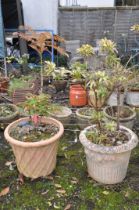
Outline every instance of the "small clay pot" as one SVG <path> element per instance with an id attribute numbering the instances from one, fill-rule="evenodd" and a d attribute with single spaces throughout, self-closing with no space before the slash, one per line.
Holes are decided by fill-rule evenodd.
<path id="1" fill-rule="evenodd" d="M 71 85 L 70 88 L 70 105 L 76 107 L 81 107 L 86 105 L 87 103 L 87 93 L 83 85 L 82 87 L 80 84 L 76 85 Z"/>

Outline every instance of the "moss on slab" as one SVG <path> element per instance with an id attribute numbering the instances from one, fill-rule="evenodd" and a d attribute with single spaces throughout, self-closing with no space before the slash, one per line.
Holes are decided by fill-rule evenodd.
<path id="1" fill-rule="evenodd" d="M 0 209 L 5 210 L 51 210 L 58 209 L 63 210 L 67 205 L 71 205 L 70 209 L 75 210 L 139 210 L 139 147 L 136 148 L 132 154 L 131 160 L 129 166 L 127 175 L 125 179 L 121 184 L 113 185 L 103 185 L 96 182 L 88 177 L 84 152 L 82 147 L 79 142 L 75 143 L 75 133 L 68 131 L 66 131 L 59 145 L 59 150 L 58 155 L 57 166 L 54 172 L 47 178 L 43 178 L 32 180 L 24 177 L 24 184 L 21 185 L 17 179 L 18 177 L 18 172 L 15 166 L 12 171 L 4 164 L 8 161 L 13 161 L 13 155 L 10 148 L 4 141 L 0 148 L 0 190 L 8 186 L 10 187 L 10 193 L 0 198 L 0 202 L 1 204 Z"/>

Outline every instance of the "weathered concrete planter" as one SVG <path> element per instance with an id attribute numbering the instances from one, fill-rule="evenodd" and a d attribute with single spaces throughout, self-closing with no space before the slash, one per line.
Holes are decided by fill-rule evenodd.
<path id="1" fill-rule="evenodd" d="M 130 116 L 129 117 L 121 118 L 120 119 L 120 124 L 132 130 L 136 117 L 136 112 L 131 108 L 127 106 L 120 106 L 120 108 L 123 112 L 128 111 L 130 112 Z M 117 108 L 117 106 L 108 106 L 103 109 L 105 119 L 106 123 L 108 121 L 117 121 L 117 118 L 112 116 L 111 111 L 112 110 Z"/>
<path id="2" fill-rule="evenodd" d="M 126 95 L 126 103 L 131 106 L 138 107 L 139 107 L 139 90 L 129 90 Z"/>
<path id="3" fill-rule="evenodd" d="M 136 114 L 136 121 L 139 125 L 139 108 L 135 108 Z"/>
<path id="4" fill-rule="evenodd" d="M 112 92 L 112 93 L 108 99 L 107 101 L 107 105 L 112 106 L 117 106 L 117 93 L 116 92 Z M 122 106 L 124 103 L 125 94 L 123 93 L 121 93 L 120 96 L 120 105 Z"/>
<path id="5" fill-rule="evenodd" d="M 11 146 L 16 159 L 16 161 L 17 167 L 20 173 L 27 177 L 33 178 L 44 177 L 50 174 L 55 169 L 56 165 L 56 160 L 58 144 L 58 141 L 62 135 L 64 131 L 63 125 L 58 121 L 52 118 L 48 118 L 44 117 L 41 119 L 43 123 L 47 123 L 50 124 L 52 123 L 59 127 L 59 131 L 55 135 L 48 139 L 42 141 L 34 142 L 22 142 L 11 137 L 10 135 L 10 131 L 17 125 L 21 122 L 26 121 L 30 120 L 28 119 L 30 118 L 26 117 L 13 122 L 6 128 L 4 134 L 6 139 L 9 143 Z"/>
<path id="6" fill-rule="evenodd" d="M 120 126 L 120 130 L 121 129 L 126 132 L 129 139 L 128 143 L 120 145 L 121 146 L 113 146 L 109 147 L 95 144 L 89 141 L 86 136 L 86 132 L 91 128 L 95 128 L 95 125 L 93 126 L 88 127 L 82 131 L 81 132 L 79 138 L 84 148 L 86 156 L 88 171 L 89 175 L 94 179 L 99 182 L 105 184 L 114 184 L 122 182 L 126 175 L 128 165 L 131 152 L 131 151 L 138 143 L 138 139 L 135 133 L 133 132 L 129 129 L 123 126 Z"/>
<path id="7" fill-rule="evenodd" d="M 82 113 L 87 110 L 92 110 L 92 111 L 95 109 L 87 107 L 82 107 L 84 108 L 80 108 L 76 110 L 76 115 L 78 126 L 81 128 L 79 129 L 83 129 L 88 126 L 92 124 L 92 120 L 93 120 L 91 115 L 86 115 Z"/>
<path id="8" fill-rule="evenodd" d="M 61 105 L 60 110 L 57 110 L 52 113 L 49 112 L 49 115 L 54 118 L 60 121 L 64 126 L 64 127 L 69 125 L 70 123 L 72 112 L 70 108 L 63 106 L 62 107 Z"/>
<path id="9" fill-rule="evenodd" d="M 16 105 L 12 104 L 6 104 L 2 103 L 1 105 L 0 103 L 0 106 L 6 106 L 10 107 L 13 111 L 13 114 L 11 114 L 5 117 L 0 116 L 0 123 L 2 123 L 6 124 L 6 125 L 10 123 L 16 119 L 17 119 L 17 118 L 19 114 L 18 107 Z"/>

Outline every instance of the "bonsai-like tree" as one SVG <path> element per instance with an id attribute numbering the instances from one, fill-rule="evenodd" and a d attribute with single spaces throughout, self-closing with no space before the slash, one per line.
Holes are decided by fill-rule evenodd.
<path id="1" fill-rule="evenodd" d="M 52 47 L 58 52 L 63 55 L 67 55 L 64 49 L 58 46 L 58 42 L 64 42 L 64 39 L 61 37 L 57 35 L 54 35 L 54 40 L 53 47 L 52 44 L 52 36 L 50 32 L 46 32 L 38 33 L 34 31 L 34 30 L 29 27 L 24 27 L 23 30 L 25 31 L 21 32 L 16 32 L 15 34 L 19 36 L 21 38 L 27 41 L 30 47 L 34 49 L 38 54 L 40 58 L 41 70 L 41 74 L 40 72 L 41 78 L 41 92 L 42 94 L 43 86 L 43 56 L 42 56 L 44 51 L 47 51 L 51 53 L 49 50 L 50 47 Z"/>

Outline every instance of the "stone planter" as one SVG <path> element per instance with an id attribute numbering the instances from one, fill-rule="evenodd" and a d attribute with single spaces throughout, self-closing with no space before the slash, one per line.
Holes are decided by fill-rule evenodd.
<path id="1" fill-rule="evenodd" d="M 13 113 L 5 117 L 0 116 L 0 123 L 2 123 L 6 125 L 7 125 L 16 119 L 17 119 L 17 118 L 19 114 L 18 107 L 16 105 L 12 104 L 6 104 L 2 103 L 1 105 L 0 103 L 0 107 L 5 106 L 11 107 L 10 108 L 13 112 Z"/>
<path id="2" fill-rule="evenodd" d="M 48 139 L 42 141 L 34 142 L 22 142 L 11 137 L 10 134 L 11 130 L 17 125 L 22 122 L 28 121 L 29 119 L 30 118 L 26 117 L 13 122 L 6 128 L 4 134 L 6 139 L 9 143 L 11 146 L 16 159 L 16 161 L 17 167 L 20 173 L 27 177 L 33 178 L 44 177 L 52 173 L 56 166 L 56 160 L 58 144 L 58 141 L 62 135 L 64 131 L 63 125 L 58 121 L 52 118 L 48 118 L 44 117 L 41 119 L 43 123 L 54 124 L 59 128 L 59 131 L 55 135 Z"/>
<path id="3" fill-rule="evenodd" d="M 139 108 L 135 108 L 136 114 L 136 121 L 138 125 L 139 123 Z"/>
<path id="4" fill-rule="evenodd" d="M 129 90 L 126 95 L 126 103 L 131 106 L 138 107 L 139 107 L 139 90 Z"/>
<path id="5" fill-rule="evenodd" d="M 92 116 L 88 114 L 89 115 L 83 113 L 87 113 L 85 112 L 88 111 L 90 112 L 94 110 L 93 108 L 85 107 L 82 108 L 80 108 L 76 110 L 76 115 L 78 126 L 81 128 L 79 129 L 83 129 L 88 126 L 92 124 Z"/>
<path id="6" fill-rule="evenodd" d="M 125 113 L 129 113 L 129 116 L 127 117 L 121 118 L 120 116 L 120 124 L 132 130 L 136 117 L 136 112 L 131 108 L 127 106 L 120 106 L 121 112 Z M 117 118 L 113 116 L 112 117 L 112 112 L 113 114 L 116 109 L 117 111 L 117 106 L 108 106 L 103 109 L 105 119 L 106 123 L 108 121 L 117 121 Z"/>
<path id="7" fill-rule="evenodd" d="M 86 156 L 88 170 L 89 176 L 90 176 L 95 180 L 101 183 L 106 184 L 114 184 L 122 182 L 126 175 L 128 165 L 131 152 L 132 149 L 137 146 L 138 140 L 136 134 L 129 129 L 123 126 L 120 126 L 120 130 L 121 129 L 126 132 L 129 139 L 128 143 L 117 146 L 113 146 L 109 147 L 95 144 L 89 141 L 86 136 L 86 132 L 91 128 L 95 128 L 95 125 L 93 126 L 88 127 L 82 131 L 81 132 L 79 138 L 84 148 Z"/>
<path id="8" fill-rule="evenodd" d="M 60 110 L 57 110 L 52 113 L 49 112 L 49 115 L 54 118 L 60 121 L 64 126 L 65 127 L 69 125 L 70 123 L 72 113 L 71 109 L 67 107 L 62 106 L 61 105 Z"/>
<path id="9" fill-rule="evenodd" d="M 112 92 L 112 94 L 110 96 L 107 101 L 107 105 L 112 106 L 117 106 L 117 93 L 116 92 Z M 124 103 L 125 95 L 126 94 L 122 93 L 120 95 L 120 105 L 122 106 Z"/>

